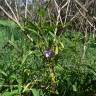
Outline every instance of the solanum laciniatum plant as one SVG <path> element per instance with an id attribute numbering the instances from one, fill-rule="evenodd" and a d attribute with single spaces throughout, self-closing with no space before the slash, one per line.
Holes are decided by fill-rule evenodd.
<path id="1" fill-rule="evenodd" d="M 74 23 L 70 22 L 64 22 L 62 18 L 62 23 L 60 20 L 58 23 L 58 18 L 55 18 L 59 16 L 53 12 L 54 13 L 48 14 L 47 6 L 48 7 L 49 6 L 44 0 L 40 0 L 40 4 L 36 4 L 39 6 L 36 10 L 36 13 L 34 14 L 34 18 L 26 17 L 22 16 L 22 19 L 19 25 L 10 20 L 0 20 L 0 37 L 5 37 L 4 38 L 0 38 L 1 42 L 0 46 L 0 95 L 3 96 L 95 96 L 96 92 L 96 42 L 95 38 L 92 38 L 93 34 L 92 33 L 88 34 L 88 38 L 85 43 L 85 37 L 83 32 L 77 32 L 74 28 L 72 24 Z M 85 48 L 84 45 L 86 45 L 86 51 L 83 52 L 83 48 Z"/>

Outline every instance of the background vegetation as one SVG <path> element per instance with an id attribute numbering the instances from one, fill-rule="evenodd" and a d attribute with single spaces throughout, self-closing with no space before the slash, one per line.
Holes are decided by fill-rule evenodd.
<path id="1" fill-rule="evenodd" d="M 30 3 L 22 1 L 23 2 L 19 3 L 15 0 L 1 0 L 0 3 L 0 60 L 0 96 L 95 96 L 96 94 L 96 35 L 95 31 L 96 31 L 95 25 L 96 19 L 96 7 L 95 9 L 96 1 L 94 0 L 51 0 L 47 1 L 43 0 L 36 1 L 34 0 Z"/>

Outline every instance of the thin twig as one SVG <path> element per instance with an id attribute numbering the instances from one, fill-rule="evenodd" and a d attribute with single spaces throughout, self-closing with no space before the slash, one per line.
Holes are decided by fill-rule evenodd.
<path id="1" fill-rule="evenodd" d="M 65 20 L 64 25 L 66 22 L 67 18 L 69 9 L 70 1 L 71 0 L 68 0 L 68 2 L 66 12 Z"/>

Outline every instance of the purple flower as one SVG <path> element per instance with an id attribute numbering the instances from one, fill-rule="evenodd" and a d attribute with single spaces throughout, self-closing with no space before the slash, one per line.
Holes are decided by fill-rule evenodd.
<path id="1" fill-rule="evenodd" d="M 49 49 L 44 51 L 44 56 L 47 58 L 51 58 L 53 55 L 53 51 Z"/>

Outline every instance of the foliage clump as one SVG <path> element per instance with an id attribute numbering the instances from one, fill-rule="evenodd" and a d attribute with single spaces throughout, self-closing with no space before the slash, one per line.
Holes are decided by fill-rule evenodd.
<path id="1" fill-rule="evenodd" d="M 22 13 L 22 14 L 15 14 L 15 16 L 13 12 L 13 16 L 11 19 L 9 15 L 5 13 L 10 19 L 10 20 L 3 18 L 3 20 L 0 20 L 0 75 L 0 95 L 3 96 L 64 96 L 95 96 L 96 92 L 96 40 L 95 33 L 90 33 L 88 27 L 90 23 L 87 18 L 83 17 L 81 23 L 79 23 L 80 17 L 78 17 L 79 19 L 75 18 L 76 19 L 71 21 L 69 17 L 68 16 L 69 13 L 68 8 L 72 7 L 74 2 L 68 1 L 64 2 L 64 4 L 55 0 L 52 3 L 51 0 L 50 0 L 43 3 L 43 0 L 42 1 L 41 3 L 37 2 L 33 3 L 38 5 L 38 8 L 33 10 L 34 15 L 33 17 L 35 18 L 31 18 L 31 13 L 27 14 L 25 9 Z M 79 16 L 80 16 L 81 10 L 78 9 L 80 7 L 85 13 L 86 9 L 86 6 L 82 6 L 81 3 L 76 0 L 75 1 L 75 6 L 73 6 L 79 10 Z M 65 13 L 62 11 L 63 7 L 67 10 L 66 13 L 65 17 L 63 17 Z M 85 20 L 86 21 L 86 25 L 82 25 L 83 20 Z M 28 12 L 31 11 L 31 6 L 28 6 Z M 65 8 L 64 5 L 67 2 L 67 8 Z M 8 1 L 6 6 L 10 8 L 10 6 L 8 6 L 9 2 Z M 77 20 L 77 26 L 75 26 L 76 21 L 75 20 Z M 94 28 L 91 25 L 90 29 L 92 32 L 91 28 Z M 55 10 L 53 10 L 53 5 L 55 8 Z M 22 16 L 21 16 L 23 13 L 26 15 Z M 26 3 L 24 8 L 26 9 Z M 17 19 L 18 15 L 20 15 L 19 19 L 18 17 Z M 3 8 L 1 7 L 0 7 L 1 10 Z M 59 3 L 61 4 L 59 7 Z M 95 26 L 94 29 L 95 31 Z"/>

